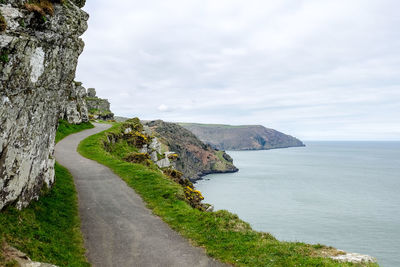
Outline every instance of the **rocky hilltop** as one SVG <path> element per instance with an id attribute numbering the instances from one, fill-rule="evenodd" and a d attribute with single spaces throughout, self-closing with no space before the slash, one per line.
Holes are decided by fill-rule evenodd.
<path id="1" fill-rule="evenodd" d="M 234 126 L 228 125 L 208 124 L 186 123 L 180 123 L 178 124 L 187 129 L 197 136 L 202 141 L 210 145 L 214 148 L 221 150 L 262 150 L 280 148 L 295 147 L 304 146 L 304 144 L 298 139 L 275 130 L 259 125 L 250 125 Z"/>
<path id="2" fill-rule="evenodd" d="M 187 177 L 193 181 L 198 179 L 205 174 L 215 173 L 235 172 L 239 170 L 233 165 L 233 161 L 231 157 L 223 151 L 214 150 L 211 146 L 205 144 L 192 133 L 186 129 L 177 124 L 157 120 L 143 123 L 149 127 L 161 143 L 168 148 L 168 150 L 175 152 L 178 156 L 175 165 L 176 169 L 182 172 Z"/>
<path id="3" fill-rule="evenodd" d="M 79 38 L 87 29 L 88 14 L 80 9 L 84 4 L 83 0 L 67 1 L 44 1 L 8 0 L 0 2 L 0 105 L 0 209 L 13 202 L 20 208 L 26 206 L 33 199 L 37 199 L 43 186 L 51 186 L 54 181 L 54 154 L 55 134 L 59 119 L 64 118 L 71 122 L 76 123 L 87 120 L 87 111 L 83 98 L 86 94 L 86 90 L 74 81 L 76 67 L 78 58 L 84 47 L 83 41 Z"/>
<path id="4" fill-rule="evenodd" d="M 107 99 L 103 99 L 96 96 L 96 90 L 93 88 L 89 88 L 87 92 L 87 97 L 85 98 L 89 114 L 90 119 L 98 120 L 97 119 L 108 121 L 106 120 L 113 120 L 115 115 L 111 112 L 110 107 L 110 103 Z"/>

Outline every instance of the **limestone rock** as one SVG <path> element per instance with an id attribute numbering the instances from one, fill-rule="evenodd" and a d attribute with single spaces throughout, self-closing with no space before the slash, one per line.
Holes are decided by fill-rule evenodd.
<path id="1" fill-rule="evenodd" d="M 339 251 L 344 253 L 345 254 L 330 257 L 330 258 L 343 262 L 349 262 L 358 264 L 363 263 L 376 263 L 377 261 L 375 258 L 368 255 L 366 255 L 355 253 L 349 253 L 339 250 Z"/>
<path id="2" fill-rule="evenodd" d="M 3 258 L 4 256 L 7 261 L 15 260 L 18 264 L 18 266 L 23 267 L 58 267 L 55 265 L 49 264 L 47 263 L 35 262 L 30 259 L 26 254 L 18 250 L 17 249 L 6 244 L 4 244 L 2 250 Z"/>
<path id="3" fill-rule="evenodd" d="M 0 49 L 1 53 L 0 68 L 0 199 L 0 210 L 7 204 L 14 203 L 20 208 L 28 205 L 32 199 L 37 199 L 43 186 L 50 187 L 54 181 L 54 143 L 56 130 L 59 119 L 66 115 L 69 120 L 77 123 L 85 119 L 85 104 L 79 100 L 83 89 L 73 83 L 78 58 L 84 47 L 84 43 L 79 37 L 86 31 L 88 15 L 83 11 L 73 4 L 54 4 L 54 16 L 46 16 L 46 20 L 24 9 L 23 5 L 27 0 L 9 0 L 4 4 L 0 4 L 0 10 L 7 22 L 8 27 L 4 33 L 0 34 Z"/>
<path id="4" fill-rule="evenodd" d="M 158 156 L 156 151 L 152 151 L 150 154 L 150 157 L 153 162 L 157 162 L 158 160 Z"/>
<path id="5" fill-rule="evenodd" d="M 166 168 L 171 166 L 171 164 L 168 158 L 166 158 L 168 157 L 164 158 L 160 160 L 159 160 L 155 163 L 159 166 L 158 167 L 162 168 Z"/>
<path id="6" fill-rule="evenodd" d="M 76 124 L 89 121 L 88 111 L 85 98 L 86 96 L 86 89 L 80 85 L 78 86 L 74 83 L 71 84 L 72 88 L 71 93 L 69 97 L 69 101 L 66 103 L 65 110 L 64 114 L 61 117 L 65 118 L 69 123 Z"/>
<path id="7" fill-rule="evenodd" d="M 138 151 L 141 153 L 148 153 L 149 151 L 149 150 L 147 145 L 145 145 Z"/>
<path id="8" fill-rule="evenodd" d="M 95 88 L 88 88 L 87 95 L 89 97 L 93 97 L 91 98 L 96 97 L 96 92 Z"/>
<path id="9" fill-rule="evenodd" d="M 158 140 L 157 138 L 153 138 L 151 144 L 150 142 L 149 148 L 160 154 L 162 153 L 161 150 L 161 144 Z"/>
<path id="10" fill-rule="evenodd" d="M 210 204 L 208 204 L 206 210 L 204 211 L 209 212 L 213 212 L 214 210 L 214 206 Z"/>

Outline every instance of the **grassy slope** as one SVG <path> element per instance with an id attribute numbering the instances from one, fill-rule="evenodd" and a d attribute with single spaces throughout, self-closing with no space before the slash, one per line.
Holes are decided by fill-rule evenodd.
<path id="1" fill-rule="evenodd" d="M 237 216 L 226 211 L 219 211 L 210 213 L 191 208 L 186 202 L 182 201 L 182 188 L 157 171 L 151 170 L 142 165 L 128 163 L 122 160 L 116 155 L 111 155 L 104 151 L 102 143 L 105 139 L 105 131 L 85 139 L 79 146 L 78 151 L 85 156 L 109 167 L 118 175 L 142 197 L 150 208 L 174 229 L 192 241 L 195 245 L 204 247 L 209 255 L 222 261 L 240 266 L 357 266 L 349 263 L 339 263 L 329 259 L 316 256 L 334 250 L 324 246 L 299 243 L 278 241 L 269 234 L 253 231 L 248 224 L 240 220 Z M 113 127 L 108 131 L 117 131 L 118 124 Z"/>
<path id="2" fill-rule="evenodd" d="M 0 235 L 3 240 L 27 254 L 31 258 L 36 261 L 47 262 L 61 266 L 90 266 L 85 257 L 85 250 L 83 246 L 83 241 L 80 230 L 80 221 L 78 213 L 77 195 L 71 174 L 63 167 L 56 163 L 55 167 L 56 179 L 53 188 L 44 194 L 39 201 L 31 203 L 27 208 L 20 211 L 12 207 L 8 207 L 0 213 Z M 86 123 L 79 125 L 68 125 L 65 121 L 61 121 L 57 134 L 57 141 L 70 134 L 94 127 L 90 123 Z M 5 264 L 2 260 L 0 254 L 0 267 Z"/>

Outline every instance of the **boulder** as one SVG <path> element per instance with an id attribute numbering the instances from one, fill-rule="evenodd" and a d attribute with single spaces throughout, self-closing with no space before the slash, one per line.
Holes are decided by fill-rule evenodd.
<path id="1" fill-rule="evenodd" d="M 96 92 L 95 88 L 88 88 L 87 94 L 89 98 L 90 97 L 92 98 L 96 97 Z"/>

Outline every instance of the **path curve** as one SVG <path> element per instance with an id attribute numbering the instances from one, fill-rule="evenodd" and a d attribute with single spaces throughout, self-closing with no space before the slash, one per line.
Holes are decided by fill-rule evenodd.
<path id="1" fill-rule="evenodd" d="M 84 237 L 88 260 L 94 266 L 119 266 L 124 267 L 137 266 L 141 267 L 152 266 L 226 266 L 207 256 L 203 249 L 194 247 L 159 218 L 151 213 L 142 200 L 126 183 L 108 168 L 94 161 L 84 158 L 76 151 L 79 142 L 89 136 L 107 129 L 111 125 L 103 124 L 95 124 L 96 128 L 87 130 L 68 136 L 57 144 L 55 154 L 57 161 L 68 169 L 73 176 L 78 193 L 79 205 L 79 211 L 82 223 L 81 228 Z"/>

